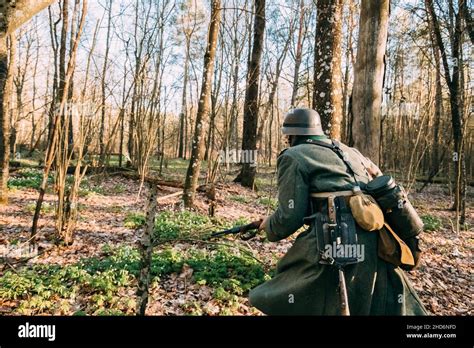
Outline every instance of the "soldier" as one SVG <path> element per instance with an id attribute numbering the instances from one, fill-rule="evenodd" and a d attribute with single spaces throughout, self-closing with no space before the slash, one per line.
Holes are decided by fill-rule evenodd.
<path id="1" fill-rule="evenodd" d="M 330 140 L 323 131 L 319 114 L 312 109 L 295 109 L 285 117 L 282 132 L 288 136 L 289 147 L 280 154 L 277 161 L 279 194 L 277 211 L 264 219 L 259 229 L 264 230 L 268 239 L 273 242 L 286 238 L 304 226 L 304 217 L 313 216 L 305 221 L 313 226 L 298 235 L 293 245 L 277 265 L 276 275 L 269 281 L 251 290 L 249 298 L 251 304 L 268 315 L 340 315 L 341 311 L 340 281 L 337 268 L 331 265 L 331 247 L 329 239 L 338 223 L 344 234 L 357 239 L 358 250 L 363 253 L 344 266 L 347 295 L 351 315 L 426 315 L 425 309 L 402 270 L 398 267 L 381 259 L 378 252 L 380 241 L 378 237 L 379 231 L 368 231 L 351 222 L 352 216 L 347 203 L 347 197 L 353 196 L 355 185 L 364 191 L 368 182 L 382 174 L 379 168 L 357 150 Z M 413 238 L 407 244 L 417 250 L 417 239 Z M 339 215 L 331 220 L 332 211 Z M 334 211 L 329 207 L 334 202 Z M 331 201 L 329 196 L 338 197 Z M 339 155 L 333 145 L 339 149 Z M 415 253 L 416 259 L 420 253 Z"/>

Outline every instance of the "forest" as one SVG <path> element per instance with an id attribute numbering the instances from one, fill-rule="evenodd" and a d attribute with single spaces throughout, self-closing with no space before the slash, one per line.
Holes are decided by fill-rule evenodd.
<path id="1" fill-rule="evenodd" d="M 288 146 L 281 130 L 286 113 L 298 107 L 317 110 L 327 136 L 355 148 L 403 186 L 425 226 L 420 236 L 422 259 L 417 269 L 405 272 L 429 315 L 472 315 L 472 263 L 474 220 L 473 100 L 474 54 L 473 2 L 469 0 L 174 0 L 164 1 L 102 0 L 1 0 L 0 11 L 0 315 L 263 315 L 248 300 L 249 291 L 275 276 L 275 268 L 295 240 L 296 234 L 274 244 L 261 233 L 246 241 L 234 234 L 212 239 L 210 234 L 259 220 L 278 210 L 278 183 L 277 156 Z"/>

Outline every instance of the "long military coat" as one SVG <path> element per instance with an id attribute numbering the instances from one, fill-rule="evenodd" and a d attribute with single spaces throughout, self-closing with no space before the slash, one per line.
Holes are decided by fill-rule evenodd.
<path id="1" fill-rule="evenodd" d="M 338 292 L 339 279 L 337 269 L 332 266 L 319 264 L 320 256 L 318 249 L 317 233 L 310 228 L 298 236 L 293 245 L 277 265 L 276 275 L 270 280 L 251 290 L 249 297 L 251 304 L 268 315 L 340 315 L 340 298 Z M 349 190 L 355 185 L 355 181 L 342 160 L 330 149 L 315 145 L 303 143 L 292 147 L 280 154 L 277 164 L 278 172 L 279 206 L 266 224 L 266 233 L 269 241 L 278 241 L 291 235 L 303 226 L 303 218 L 311 213 L 309 206 L 311 192 L 321 192 Z M 365 252 L 364 262 L 346 266 L 345 273 L 351 315 L 426 315 L 424 307 L 401 269 L 380 259 L 377 254 L 378 231 L 369 232 L 357 227 L 358 242 L 364 246 Z M 355 177 L 362 189 L 370 179 L 369 173 L 380 174 L 378 168 L 355 149 L 341 145 L 355 173 Z"/>

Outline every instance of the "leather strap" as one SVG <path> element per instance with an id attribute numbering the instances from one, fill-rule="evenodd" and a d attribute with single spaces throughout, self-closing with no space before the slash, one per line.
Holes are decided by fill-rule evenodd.
<path id="1" fill-rule="evenodd" d="M 311 144 L 331 149 L 343 162 L 345 164 L 353 178 L 357 186 L 359 186 L 359 184 L 356 178 L 355 173 L 351 164 L 346 158 L 344 152 L 340 147 L 340 143 L 336 140 L 331 139 L 331 144 L 316 140 L 311 139 L 307 139 L 306 142 L 307 144 Z"/>
<path id="2" fill-rule="evenodd" d="M 327 198 L 331 196 L 352 196 L 356 194 L 351 190 L 346 190 L 344 191 L 325 192 L 321 192 L 311 193 L 310 196 L 314 198 Z"/>
<path id="3" fill-rule="evenodd" d="M 331 195 L 327 197 L 328 201 L 328 211 L 329 223 L 333 225 L 336 225 L 337 223 L 336 211 L 335 200 L 336 196 L 335 195 Z"/>

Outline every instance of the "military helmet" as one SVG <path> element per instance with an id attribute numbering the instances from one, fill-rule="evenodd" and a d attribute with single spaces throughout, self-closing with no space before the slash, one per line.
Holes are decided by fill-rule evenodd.
<path id="1" fill-rule="evenodd" d="M 303 109 L 298 108 L 296 109 L 292 109 L 285 117 L 282 129 L 282 133 L 285 135 L 324 135 L 319 114 L 315 110 L 309 109 Z"/>

